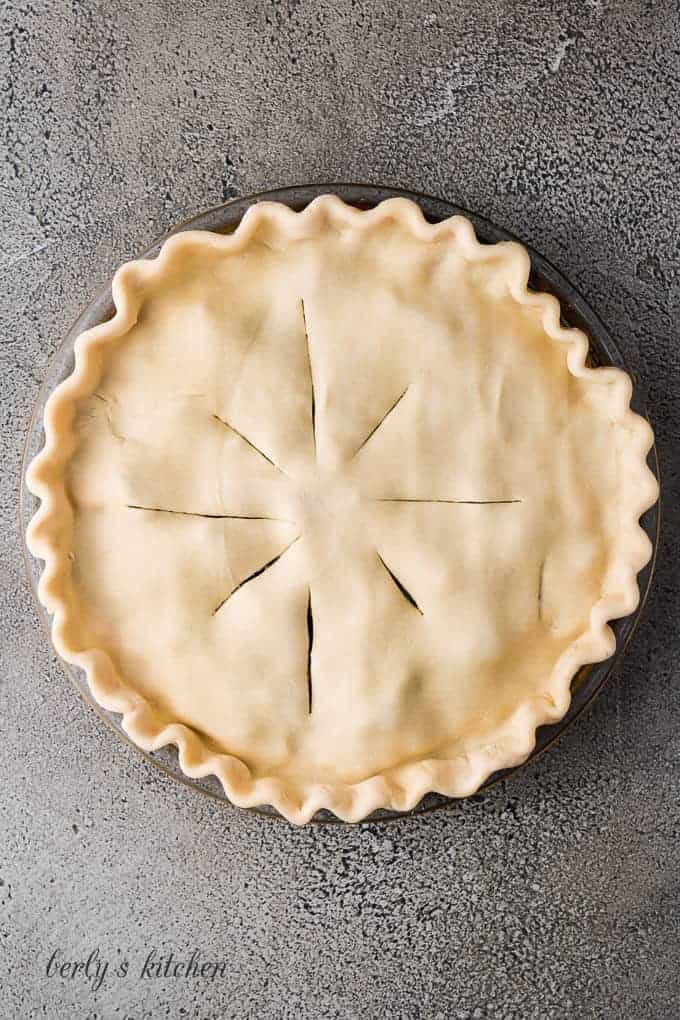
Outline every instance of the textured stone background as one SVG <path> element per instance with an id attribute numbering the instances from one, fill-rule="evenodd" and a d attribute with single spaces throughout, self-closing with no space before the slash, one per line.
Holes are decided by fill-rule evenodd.
<path id="1" fill-rule="evenodd" d="M 0 339 L 2 617 L 0 685 L 0 1014 L 4 1018 L 377 1018 L 466 1018 L 675 1020 L 680 1014 L 680 725 L 678 599 L 680 368 L 677 321 L 680 287 L 680 13 L 677 3 L 625 0 L 484 2 L 179 0 L 175 1 L 0 2 Z M 480 800 L 394 825 L 297 829 L 217 805 L 164 778 L 119 742 L 75 695 L 42 637 L 23 575 L 16 511 L 22 437 L 47 362 L 79 308 L 121 263 L 176 221 L 224 198 L 279 184 L 333 179 L 381 182 L 436 193 L 483 212 L 533 243 L 572 277 L 610 325 L 647 387 L 665 478 L 665 531 L 654 595 L 632 649 L 607 692 L 552 753 Z M 84 982 L 45 978 L 46 961 L 55 947 L 78 959 L 95 947 L 112 962 L 128 956 L 135 971 L 150 948 L 228 960 L 228 974 L 212 982 L 108 978 L 96 995 Z"/>

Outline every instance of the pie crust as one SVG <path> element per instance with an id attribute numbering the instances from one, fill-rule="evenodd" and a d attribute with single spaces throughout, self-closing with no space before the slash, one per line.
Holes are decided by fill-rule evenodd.
<path id="1" fill-rule="evenodd" d="M 460 215 L 432 226 L 408 199 L 393 198 L 366 212 L 324 195 L 299 213 L 272 201 L 254 205 L 231 236 L 191 230 L 169 238 L 157 258 L 126 263 L 113 278 L 114 317 L 77 338 L 74 371 L 49 397 L 45 412 L 45 446 L 29 468 L 28 485 L 42 503 L 28 530 L 29 549 L 45 562 L 38 595 L 52 616 L 56 652 L 85 671 L 93 695 L 106 710 L 121 714 L 125 732 L 147 752 L 174 743 L 187 776 L 217 775 L 235 805 L 271 804 L 293 823 L 305 823 L 321 808 L 354 822 L 380 807 L 409 810 L 430 790 L 454 797 L 470 796 L 494 770 L 522 763 L 534 747 L 536 726 L 562 719 L 570 704 L 570 683 L 581 666 L 610 657 L 616 644 L 607 621 L 633 612 L 639 598 L 636 576 L 652 552 L 638 518 L 657 499 L 657 484 L 645 461 L 654 437 L 647 422 L 630 410 L 631 382 L 618 368 L 588 368 L 586 335 L 561 326 L 557 299 L 527 289 L 530 259 L 519 243 L 479 244 L 470 223 Z"/>

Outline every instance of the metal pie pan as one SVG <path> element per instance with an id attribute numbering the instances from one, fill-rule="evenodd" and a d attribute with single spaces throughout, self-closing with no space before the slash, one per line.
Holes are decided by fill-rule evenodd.
<path id="1" fill-rule="evenodd" d="M 280 201 L 299 211 L 321 194 L 335 193 L 346 202 L 367 209 L 387 198 L 401 196 L 416 201 L 429 221 L 436 222 L 460 213 L 470 219 L 481 242 L 490 243 L 518 239 L 508 231 L 469 210 L 434 197 L 387 187 L 340 183 L 288 187 L 237 198 L 182 222 L 140 254 L 140 258 L 154 258 L 166 238 L 185 230 L 205 230 L 225 233 L 233 231 L 250 205 L 266 200 Z M 114 312 L 110 286 L 83 309 L 51 360 L 30 420 L 23 453 L 20 498 L 20 522 L 26 571 L 38 612 L 49 639 L 51 618 L 36 595 L 42 565 L 28 553 L 25 538 L 27 526 L 39 503 L 26 486 L 26 467 L 45 443 L 42 424 L 45 402 L 54 388 L 72 372 L 74 363 L 73 347 L 78 334 L 110 318 Z M 652 559 L 639 575 L 640 601 L 635 613 L 611 623 L 616 639 L 616 652 L 607 661 L 582 668 L 572 682 L 572 702 L 566 715 L 556 724 L 538 727 L 534 751 L 522 765 L 494 773 L 484 782 L 479 794 L 526 766 L 556 741 L 600 692 L 615 669 L 636 628 L 651 587 L 659 539 L 660 515 L 658 501 L 640 520 L 653 545 Z M 522 241 L 529 254 L 532 267 L 529 286 L 555 295 L 560 301 L 563 324 L 581 328 L 590 339 L 590 362 L 594 365 L 614 365 L 629 372 L 622 354 L 605 325 L 572 284 L 548 260 Z M 77 667 L 60 660 L 75 688 L 112 730 L 152 765 L 179 782 L 232 808 L 217 778 L 191 779 L 181 771 L 174 745 L 147 754 L 125 735 L 119 716 L 102 708 L 93 698 L 84 674 Z M 393 821 L 456 804 L 451 798 L 428 793 L 410 813 L 383 809 L 373 813 L 365 822 Z M 317 812 L 312 821 L 318 824 L 346 824 L 327 811 Z M 265 806 L 247 809 L 269 818 L 284 820 L 272 807 Z M 636 385 L 632 404 L 637 413 L 647 416 Z M 654 446 L 649 457 L 649 466 L 659 480 L 658 457 Z"/>

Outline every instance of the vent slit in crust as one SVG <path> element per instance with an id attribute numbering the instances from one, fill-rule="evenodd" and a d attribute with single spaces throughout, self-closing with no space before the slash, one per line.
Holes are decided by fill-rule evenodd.
<path id="1" fill-rule="evenodd" d="M 443 504 L 466 505 L 499 505 L 518 504 L 524 501 L 520 499 L 503 499 L 481 500 L 443 499 L 432 499 L 401 497 L 380 497 L 372 499 L 374 502 L 397 503 Z"/>
<path id="2" fill-rule="evenodd" d="M 310 340 L 307 321 L 304 301 L 301 297 L 300 302 L 308 361 L 311 389 L 311 414 L 312 434 L 315 451 L 316 449 L 316 408 L 314 376 L 311 353 Z"/>
<path id="3" fill-rule="evenodd" d="M 244 579 L 235 586 L 232 590 L 218 605 L 213 611 L 213 615 L 216 615 L 229 599 L 240 589 L 248 583 L 261 575 L 279 561 L 301 536 L 298 535 L 295 539 L 278 554 Z"/>
<path id="4" fill-rule="evenodd" d="M 388 417 L 395 409 L 404 397 L 410 387 L 410 383 L 394 402 L 386 411 L 374 427 L 369 433 L 356 450 L 352 456 L 356 457 L 383 424 Z"/>
<path id="5" fill-rule="evenodd" d="M 425 614 L 411 594 L 387 564 L 379 553 L 377 553 L 380 562 L 405 600 L 409 603 L 419 612 L 421 616 Z"/>
<path id="6" fill-rule="evenodd" d="M 312 657 L 314 637 L 314 625 L 311 592 L 309 587 L 306 617 L 308 640 L 307 667 L 307 684 L 308 706 L 308 714 L 312 715 L 313 697 L 312 666 Z"/>
<path id="7" fill-rule="evenodd" d="M 543 619 L 543 589 L 545 566 L 545 557 L 541 562 L 539 569 L 538 584 L 537 595 L 538 617 L 539 621 Z"/>
<path id="8" fill-rule="evenodd" d="M 279 471 L 285 474 L 282 468 L 263 451 L 232 425 L 224 419 L 215 414 L 212 417 L 235 434 L 251 448 L 267 461 L 271 465 Z"/>
<path id="9" fill-rule="evenodd" d="M 149 507 L 140 505 L 126 504 L 126 508 L 129 509 L 156 513 L 173 514 L 182 516 L 195 517 L 220 520 L 240 520 L 271 521 L 286 523 L 293 523 L 286 519 L 278 517 L 262 515 L 232 514 L 212 514 L 208 513 L 184 511 L 173 509 L 154 507 Z"/>

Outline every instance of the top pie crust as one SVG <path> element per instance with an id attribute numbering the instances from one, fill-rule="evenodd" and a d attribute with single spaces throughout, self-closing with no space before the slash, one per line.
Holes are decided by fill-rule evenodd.
<path id="1" fill-rule="evenodd" d="M 415 203 L 397 197 L 364 212 L 324 195 L 300 213 L 267 201 L 250 208 L 233 236 L 187 231 L 165 241 L 158 258 L 125 264 L 113 277 L 114 317 L 77 338 L 74 371 L 51 395 L 45 411 L 46 444 L 29 469 L 29 487 L 43 501 L 29 528 L 29 548 L 46 562 L 38 594 L 53 617 L 53 641 L 60 656 L 84 669 L 97 702 L 122 716 L 126 733 L 146 751 L 174 742 L 186 775 L 216 774 L 236 805 L 272 804 L 292 822 L 303 823 L 322 807 L 355 822 L 379 807 L 411 809 L 428 790 L 460 798 L 473 793 L 493 770 L 522 762 L 534 746 L 536 726 L 560 719 L 570 706 L 570 682 L 581 665 L 608 658 L 616 645 L 607 621 L 631 613 L 639 601 L 636 575 L 652 552 L 638 519 L 657 497 L 656 481 L 646 465 L 652 429 L 630 409 L 631 381 L 620 369 L 586 367 L 587 338 L 561 326 L 557 299 L 527 290 L 530 259 L 518 243 L 479 244 L 466 218 L 428 225 Z"/>

